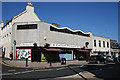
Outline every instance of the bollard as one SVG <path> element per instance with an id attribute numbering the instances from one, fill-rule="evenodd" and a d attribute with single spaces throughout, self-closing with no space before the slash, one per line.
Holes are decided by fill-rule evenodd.
<path id="1" fill-rule="evenodd" d="M 28 58 L 26 58 L 26 68 L 28 65 Z"/>
<path id="2" fill-rule="evenodd" d="M 52 66 L 52 63 L 50 58 L 50 66 Z"/>

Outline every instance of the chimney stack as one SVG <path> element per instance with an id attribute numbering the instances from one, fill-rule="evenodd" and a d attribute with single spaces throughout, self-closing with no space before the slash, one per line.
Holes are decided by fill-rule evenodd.
<path id="1" fill-rule="evenodd" d="M 31 2 L 28 2 L 27 7 L 26 5 L 26 10 L 29 11 L 33 11 L 34 13 L 34 7 Z"/>
<path id="2" fill-rule="evenodd" d="M 3 28 L 4 24 L 2 19 L 0 26 L 0 28 Z"/>
<path id="3" fill-rule="evenodd" d="M 9 21 L 10 20 L 6 20 L 6 25 Z"/>

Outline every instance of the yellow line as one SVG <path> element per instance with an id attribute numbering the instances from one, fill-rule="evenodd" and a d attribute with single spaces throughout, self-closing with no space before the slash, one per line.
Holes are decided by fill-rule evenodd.
<path id="1" fill-rule="evenodd" d="M 0 62 L 2 64 L 9 67 L 13 67 L 13 66 L 3 63 L 5 62 Z"/>
<path id="2" fill-rule="evenodd" d="M 3 62 L 0 62 L 2 64 L 6 66 L 10 67 L 23 68 L 27 68 L 40 69 L 45 69 L 45 67 L 24 67 L 12 66 L 7 64 Z"/>

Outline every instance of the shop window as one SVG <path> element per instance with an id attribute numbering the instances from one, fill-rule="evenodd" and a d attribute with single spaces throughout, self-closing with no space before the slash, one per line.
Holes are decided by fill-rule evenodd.
<path id="1" fill-rule="evenodd" d="M 103 47 L 105 47 L 105 41 L 103 41 Z"/>
<path id="2" fill-rule="evenodd" d="M 101 47 L 101 41 L 99 39 L 99 47 Z"/>
<path id="3" fill-rule="evenodd" d="M 37 29 L 37 24 L 31 24 L 27 25 L 17 25 L 17 30 L 26 29 Z"/>
<path id="4" fill-rule="evenodd" d="M 96 47 L 96 40 L 94 40 L 94 47 Z"/>

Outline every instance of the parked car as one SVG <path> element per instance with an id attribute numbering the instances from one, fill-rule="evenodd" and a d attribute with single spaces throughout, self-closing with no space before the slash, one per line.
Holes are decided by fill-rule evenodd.
<path id="1" fill-rule="evenodd" d="M 101 55 L 94 55 L 90 57 L 89 62 L 90 63 L 95 63 L 100 64 L 102 62 L 106 63 L 106 59 Z"/>
<path id="2" fill-rule="evenodd" d="M 113 57 L 111 56 L 106 56 L 106 62 L 115 62 Z"/>
<path id="3" fill-rule="evenodd" d="M 118 56 L 117 60 L 120 64 L 120 56 Z"/>

